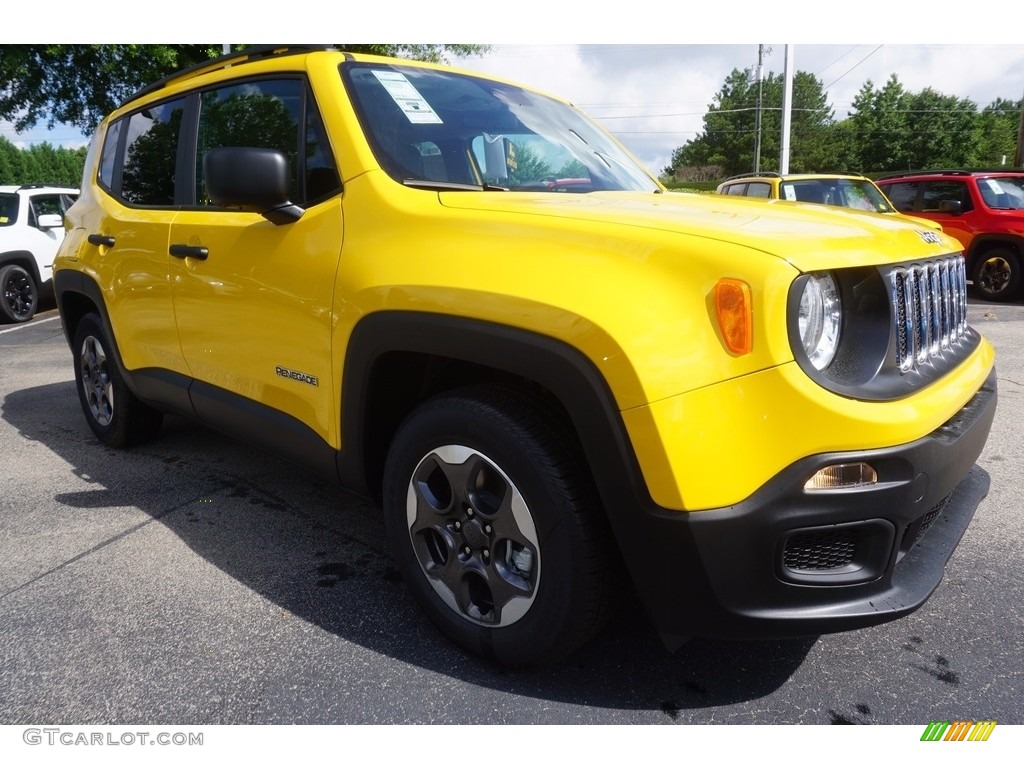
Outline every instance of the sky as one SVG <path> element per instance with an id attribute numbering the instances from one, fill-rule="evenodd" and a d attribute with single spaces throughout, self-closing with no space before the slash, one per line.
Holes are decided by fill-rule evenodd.
<path id="1" fill-rule="evenodd" d="M 305 13 L 268 22 L 196 0 L 178 0 L 179 15 L 162 18 L 159 30 L 136 28 L 125 30 L 67 15 L 63 26 L 47 27 L 48 40 L 39 40 L 38 32 L 5 25 L 0 32 L 0 42 L 195 42 L 198 30 L 204 39 L 312 42 L 309 18 L 337 19 L 327 26 L 331 37 L 363 42 L 474 42 L 492 46 L 486 54 L 451 61 L 458 66 L 516 81 L 571 100 L 615 135 L 656 175 L 668 164 L 673 150 L 696 137 L 703 127 L 703 117 L 731 70 L 756 66 L 759 43 L 771 49 L 764 57 L 764 73 L 783 73 L 788 43 L 796 71 L 808 71 L 821 81 L 837 120 L 845 117 L 856 94 L 868 79 L 879 88 L 894 74 L 908 92 L 926 88 L 975 102 L 981 108 L 998 98 L 1017 100 L 1024 96 L 1024 47 L 1016 33 L 1022 15 L 1012 0 L 989 0 L 978 15 L 931 6 L 939 18 L 930 18 L 918 7 L 900 11 L 880 0 L 862 0 L 845 11 L 810 0 L 777 0 L 774 4 L 741 0 L 711 5 L 664 0 L 560 0 L 521 0 L 505 5 L 458 0 L 434 1 L 395 0 L 338 17 L 340 5 L 326 0 L 304 0 Z M 63 146 L 79 146 L 87 139 L 73 127 L 38 127 L 21 135 L 0 121 L 0 134 L 22 147 L 41 141 Z M 128 0 L 108 0 L 103 20 L 136 17 Z"/>

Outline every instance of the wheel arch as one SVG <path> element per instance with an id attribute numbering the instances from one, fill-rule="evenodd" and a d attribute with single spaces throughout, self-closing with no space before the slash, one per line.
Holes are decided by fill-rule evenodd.
<path id="1" fill-rule="evenodd" d="M 63 270 L 54 273 L 53 281 L 56 304 L 60 314 L 63 331 L 67 342 L 71 348 L 78 324 L 85 315 L 91 313 L 98 314 L 107 329 L 112 328 L 101 289 L 90 276 L 81 272 Z M 116 342 L 111 333 L 112 351 L 119 365 L 123 368 Z"/>
<path id="2" fill-rule="evenodd" d="M 1013 249 L 1019 258 L 1024 258 L 1024 236 L 1007 233 L 976 234 L 971 241 L 970 247 L 966 255 L 969 264 L 973 264 L 974 260 L 992 249 L 1004 247 Z"/>
<path id="3" fill-rule="evenodd" d="M 579 447 L 607 509 L 611 507 L 602 478 L 615 477 L 619 485 L 628 480 L 633 494 L 648 505 L 650 498 L 613 395 L 603 376 L 583 353 L 560 340 L 494 323 L 438 314 L 387 310 L 366 316 L 355 327 L 347 350 L 342 383 L 342 450 L 339 456 L 339 475 L 344 483 L 376 497 L 380 495 L 384 461 L 392 437 L 406 416 L 420 403 L 434 395 L 471 384 L 497 384 L 543 400 L 563 414 L 570 437 Z"/>
<path id="4" fill-rule="evenodd" d="M 12 264 L 20 266 L 29 272 L 36 284 L 37 288 L 42 286 L 42 282 L 37 263 L 35 258 L 32 253 L 26 250 L 11 250 L 13 251 L 0 252 L 0 267 L 6 266 Z"/>

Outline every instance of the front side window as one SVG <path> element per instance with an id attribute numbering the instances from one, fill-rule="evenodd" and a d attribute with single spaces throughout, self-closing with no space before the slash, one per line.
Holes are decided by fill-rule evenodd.
<path id="1" fill-rule="evenodd" d="M 210 205 L 205 193 L 205 184 L 203 176 L 203 159 L 207 150 L 224 147 L 254 147 L 275 149 L 284 153 L 292 173 L 290 198 L 296 199 L 297 187 L 295 173 L 302 112 L 303 83 L 296 78 L 238 83 L 202 93 L 197 137 L 196 172 L 196 202 L 201 205 Z"/>
<path id="2" fill-rule="evenodd" d="M 961 203 L 963 213 L 973 209 L 970 194 L 965 183 L 957 181 L 934 181 L 926 184 L 922 196 L 922 211 L 941 211 L 943 202 L 952 201 Z"/>
<path id="3" fill-rule="evenodd" d="M 312 98 L 307 95 L 305 159 L 304 178 L 306 187 L 304 200 L 305 204 L 312 204 L 331 196 L 340 190 L 340 179 L 327 138 L 323 122 Z"/>
<path id="4" fill-rule="evenodd" d="M 56 214 L 62 217 L 70 205 L 70 196 L 57 194 L 55 195 L 36 195 L 31 198 L 30 215 L 30 224 L 33 226 L 38 226 L 39 216 Z"/>
<path id="5" fill-rule="evenodd" d="M 132 204 L 158 207 L 175 205 L 175 171 L 181 124 L 185 103 L 183 99 L 145 108 L 129 117 L 127 139 L 120 194 L 125 201 Z"/>
<path id="6" fill-rule="evenodd" d="M 367 138 L 382 169 L 398 181 L 411 185 L 445 189 L 486 188 L 516 191 L 585 192 L 600 190 L 657 190 L 656 182 L 612 138 L 574 108 L 551 98 L 510 85 L 471 76 L 407 66 L 350 63 L 342 66 L 342 74 Z"/>
<path id="7" fill-rule="evenodd" d="M 748 196 L 766 199 L 770 197 L 771 191 L 771 185 L 763 182 L 750 182 L 746 191 Z"/>

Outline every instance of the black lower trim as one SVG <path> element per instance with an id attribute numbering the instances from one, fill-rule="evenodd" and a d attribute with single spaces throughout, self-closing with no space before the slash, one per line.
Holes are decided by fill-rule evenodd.
<path id="1" fill-rule="evenodd" d="M 638 576 L 638 588 L 658 627 L 667 635 L 737 636 L 790 636 L 856 629 L 899 618 L 919 608 L 940 583 L 946 563 L 987 491 L 987 479 L 971 471 L 986 441 L 993 420 L 997 398 L 994 370 L 983 388 L 955 417 L 931 434 L 912 443 L 890 449 L 826 454 L 806 458 L 787 468 L 750 498 L 735 507 L 682 514 L 651 510 L 636 522 L 649 546 L 644 558 L 650 567 Z M 846 491 L 806 492 L 802 485 L 816 470 L 831 464 L 865 461 L 878 470 L 878 485 Z M 794 568 L 786 562 L 786 547 L 796 536 L 809 530 L 855 536 L 851 539 L 837 538 L 839 549 L 831 568 Z M 906 534 L 919 539 L 910 549 Z"/>
<path id="2" fill-rule="evenodd" d="M 298 419 L 239 395 L 196 381 L 191 384 L 189 391 L 197 418 L 203 423 L 237 438 L 261 447 L 284 458 L 299 464 L 324 477 L 337 481 L 334 449 L 315 432 Z"/>

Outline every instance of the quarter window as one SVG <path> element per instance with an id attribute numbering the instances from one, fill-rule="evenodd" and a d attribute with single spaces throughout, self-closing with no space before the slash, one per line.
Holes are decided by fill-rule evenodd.
<path id="1" fill-rule="evenodd" d="M 125 120 L 121 119 L 110 125 L 105 138 L 100 161 L 99 174 L 100 184 L 110 191 L 114 186 L 114 174 L 116 166 L 116 159 L 119 140 Z"/>

